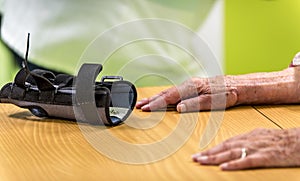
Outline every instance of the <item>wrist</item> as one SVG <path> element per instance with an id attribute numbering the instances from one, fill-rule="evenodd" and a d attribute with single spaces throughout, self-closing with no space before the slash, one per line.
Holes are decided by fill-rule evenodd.
<path id="1" fill-rule="evenodd" d="M 300 97 L 299 93 L 300 89 L 300 67 L 293 67 L 278 72 L 260 73 L 247 74 L 243 75 L 230 76 L 225 76 L 226 86 L 231 89 L 235 89 L 237 94 L 237 104 L 270 104 L 293 103 L 300 103 Z"/>

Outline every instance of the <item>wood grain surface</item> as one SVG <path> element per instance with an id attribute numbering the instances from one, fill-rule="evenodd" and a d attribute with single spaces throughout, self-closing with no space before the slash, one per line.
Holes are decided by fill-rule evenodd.
<path id="1" fill-rule="evenodd" d="M 300 179 L 300 168 L 270 169 L 258 169 L 229 172 L 221 171 L 218 166 L 203 166 L 191 161 L 191 155 L 200 151 L 200 139 L 211 121 L 217 121 L 211 118 L 213 114 L 217 114 L 221 120 L 221 126 L 216 135 L 205 149 L 211 147 L 232 136 L 246 132 L 258 127 L 273 128 L 280 128 L 270 120 L 273 116 L 268 118 L 250 106 L 238 107 L 216 113 L 208 112 L 200 112 L 180 114 L 174 111 L 146 112 L 135 110 L 130 118 L 123 124 L 115 127 L 109 128 L 55 119 L 42 119 L 31 115 L 29 111 L 7 104 L 0 104 L 0 180 L 211 180 L 295 180 Z M 299 117 L 299 106 L 282 107 L 286 118 L 282 121 L 284 126 L 284 120 L 292 120 Z M 138 89 L 139 98 L 150 96 L 165 88 L 163 86 L 153 88 L 142 88 Z M 266 107 L 258 108 L 266 114 L 273 114 L 282 108 L 278 107 Z M 294 125 L 288 122 L 287 127 Z M 278 120 L 275 114 L 273 119 Z"/>
<path id="2" fill-rule="evenodd" d="M 255 106 L 255 108 L 269 119 L 273 121 L 274 123 L 278 124 L 279 127 L 287 129 L 287 128 L 291 128 L 300 127 L 300 105 L 273 105 L 271 106 Z"/>

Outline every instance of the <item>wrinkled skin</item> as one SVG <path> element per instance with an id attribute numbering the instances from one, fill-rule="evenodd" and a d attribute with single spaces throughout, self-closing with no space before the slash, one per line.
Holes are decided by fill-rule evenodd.
<path id="1" fill-rule="evenodd" d="M 184 82 L 181 85 L 172 87 L 157 94 L 152 97 L 143 99 L 137 102 L 136 108 L 145 111 L 154 111 L 166 108 L 169 105 L 176 105 L 177 112 L 184 112 L 210 110 L 223 109 L 238 105 L 271 104 L 283 104 L 300 103 L 300 66 L 296 67 L 290 67 L 281 71 L 265 73 L 256 73 L 232 76 L 220 76 L 209 78 L 193 78 Z"/>
<path id="2" fill-rule="evenodd" d="M 214 109 L 221 109 L 225 107 L 230 107 L 236 104 L 237 99 L 236 90 L 237 89 L 229 87 L 225 88 L 224 83 L 223 77 L 217 77 L 213 78 L 193 78 L 176 87 L 175 86 L 163 91 L 157 95 L 150 98 L 142 99 L 141 101 L 137 102 L 136 107 L 145 111 L 153 111 L 165 108 L 169 105 L 177 105 L 177 111 L 180 112 L 196 111 L 201 110 L 211 110 L 212 106 L 211 101 L 212 99 L 216 100 L 214 105 Z M 225 101 L 224 96 L 227 96 L 227 104 Z M 218 102 L 217 100 L 222 100 Z"/>
<path id="3" fill-rule="evenodd" d="M 221 170 L 238 170 L 250 168 L 277 167 L 287 167 L 300 166 L 300 128 L 295 128 L 293 129 L 284 130 L 272 129 L 256 129 L 248 133 L 236 136 L 227 140 L 220 144 L 206 151 L 193 155 L 192 157 L 194 161 L 204 165 L 220 165 Z M 246 149 L 247 156 L 245 158 L 241 158 L 242 152 L 242 148 Z"/>

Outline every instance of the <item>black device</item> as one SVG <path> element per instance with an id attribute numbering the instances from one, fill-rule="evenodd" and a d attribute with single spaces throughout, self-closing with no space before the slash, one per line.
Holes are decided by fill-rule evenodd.
<path id="1" fill-rule="evenodd" d="M 122 76 L 103 76 L 100 82 L 95 81 L 102 68 L 102 64 L 83 64 L 80 69 L 77 76 L 62 74 L 55 75 L 50 71 L 38 69 L 30 71 L 27 64 L 29 45 L 29 38 L 30 34 L 28 34 L 26 55 L 24 60 L 23 67 L 17 74 L 13 82 L 5 84 L 0 91 L 0 103 L 11 103 L 23 108 L 28 108 L 33 115 L 40 117 L 48 117 L 61 118 L 86 122 L 91 124 L 115 126 L 123 122 L 130 114 L 134 108 L 137 97 L 136 87 L 128 81 L 123 80 Z"/>

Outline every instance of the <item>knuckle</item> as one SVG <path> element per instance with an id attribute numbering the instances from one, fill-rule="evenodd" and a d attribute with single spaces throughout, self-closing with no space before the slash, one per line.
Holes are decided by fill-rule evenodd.
<path id="1" fill-rule="evenodd" d="M 226 99 L 227 97 L 226 102 L 226 107 L 230 107 L 236 105 L 238 101 L 238 98 L 237 93 L 235 89 L 230 90 L 227 94 L 226 92 Z"/>
<path id="2" fill-rule="evenodd" d="M 167 90 L 165 90 L 161 92 L 161 96 L 164 100 L 165 102 L 170 104 L 178 102 L 178 99 L 176 95 L 173 90 L 169 89 Z"/>
<path id="3" fill-rule="evenodd" d="M 222 145 L 222 149 L 225 150 L 230 150 L 231 148 L 231 142 L 228 140 L 227 140 L 223 142 Z"/>
<path id="4" fill-rule="evenodd" d="M 211 92 L 210 90 L 209 81 L 207 79 L 203 78 L 193 78 L 189 81 L 188 85 L 196 92 L 194 93 L 198 95 L 201 94 L 205 94 Z"/>
<path id="5" fill-rule="evenodd" d="M 200 96 L 199 96 L 198 100 L 199 104 L 200 102 L 204 104 L 211 104 L 211 96 L 209 95 L 202 95 Z"/>
<path id="6" fill-rule="evenodd" d="M 208 155 L 207 162 L 214 164 L 218 163 L 217 162 L 217 156 L 213 155 L 209 156 Z"/>
<path id="7" fill-rule="evenodd" d="M 232 160 L 238 158 L 236 157 L 240 157 L 239 156 L 236 151 L 232 150 L 229 150 L 229 159 Z"/>

